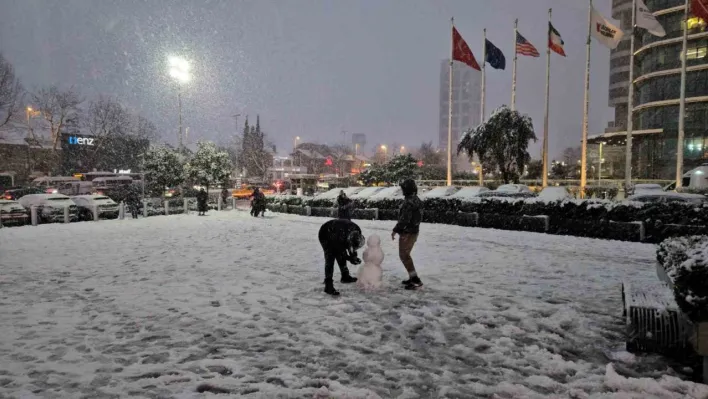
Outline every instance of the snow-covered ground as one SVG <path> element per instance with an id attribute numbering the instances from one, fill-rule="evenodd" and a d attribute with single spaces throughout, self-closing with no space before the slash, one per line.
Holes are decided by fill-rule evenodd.
<path id="1" fill-rule="evenodd" d="M 383 239 L 385 289 L 371 294 L 351 285 L 335 284 L 343 296 L 334 299 L 323 294 L 323 257 L 315 234 L 325 219 L 268 213 L 266 219 L 253 219 L 245 211 L 211 212 L 205 217 L 190 215 L 0 229 L 0 397 L 102 398 L 107 397 L 166 398 L 216 397 L 215 393 L 230 393 L 235 397 L 274 398 L 380 398 L 699 397 L 708 394 L 707 386 L 681 381 L 660 357 L 636 357 L 623 351 L 620 287 L 622 279 L 655 281 L 654 250 L 652 245 L 425 224 L 413 254 L 425 286 L 422 291 L 408 292 L 400 287 L 404 272 L 388 234 L 394 222 L 359 221 L 365 235 L 377 232 Z"/>

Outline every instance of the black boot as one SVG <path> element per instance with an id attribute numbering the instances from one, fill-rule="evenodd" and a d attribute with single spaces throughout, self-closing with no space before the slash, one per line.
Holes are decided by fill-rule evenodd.
<path id="1" fill-rule="evenodd" d="M 415 276 L 410 279 L 408 284 L 405 285 L 405 289 L 408 290 L 415 290 L 423 286 L 422 282 L 418 276 Z"/>
<path id="2" fill-rule="evenodd" d="M 333 283 L 333 282 L 330 278 L 329 280 L 325 280 L 325 287 L 324 292 L 330 295 L 334 296 L 338 296 L 341 294 L 334 288 Z"/>
<path id="3" fill-rule="evenodd" d="M 349 273 L 342 275 L 341 282 L 341 283 L 346 284 L 350 283 L 354 283 L 358 280 L 356 277 L 352 277 Z"/>

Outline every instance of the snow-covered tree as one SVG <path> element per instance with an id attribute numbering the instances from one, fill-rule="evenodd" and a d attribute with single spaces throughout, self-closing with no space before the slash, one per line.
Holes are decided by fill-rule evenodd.
<path id="1" fill-rule="evenodd" d="M 209 187 L 227 183 L 230 177 L 233 166 L 231 162 L 229 154 L 225 151 L 219 150 L 215 143 L 207 141 L 199 141 L 197 144 L 197 151 L 185 165 L 184 169 L 186 178 L 197 184 Z"/>
<path id="2" fill-rule="evenodd" d="M 0 128 L 7 124 L 13 116 L 21 113 L 21 102 L 23 94 L 23 90 L 18 78 L 16 78 L 13 66 L 0 54 Z"/>
<path id="3" fill-rule="evenodd" d="M 418 173 L 418 168 L 417 161 L 410 153 L 405 155 L 398 155 L 394 157 L 385 165 L 387 182 L 393 184 L 397 184 L 407 179 L 414 179 Z"/>
<path id="4" fill-rule="evenodd" d="M 175 187 L 180 185 L 184 180 L 184 158 L 178 151 L 170 147 L 163 146 L 153 147 L 143 154 L 142 170 L 145 174 L 145 179 L 151 190 L 163 195 L 166 187 Z"/>
<path id="5" fill-rule="evenodd" d="M 471 160 L 476 154 L 486 171 L 499 170 L 502 179 L 505 183 L 518 182 L 524 170 L 525 166 L 530 160 L 530 156 L 528 152 L 528 145 L 530 140 L 537 141 L 531 118 L 511 109 L 504 105 L 495 110 L 488 120 L 477 127 L 467 131 L 457 148 L 457 153 L 466 152 Z"/>

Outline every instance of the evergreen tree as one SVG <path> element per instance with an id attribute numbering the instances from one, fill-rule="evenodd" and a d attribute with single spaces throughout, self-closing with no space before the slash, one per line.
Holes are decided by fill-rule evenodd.
<path id="1" fill-rule="evenodd" d="M 504 183 L 518 183 L 520 177 L 530 159 L 527 148 L 530 140 L 536 141 L 536 138 L 531 118 L 505 106 L 500 106 L 491 116 L 488 120 L 477 127 L 468 131 L 462 139 L 457 149 L 457 153 L 465 151 L 472 160 L 476 154 L 486 171 L 498 170 Z"/>

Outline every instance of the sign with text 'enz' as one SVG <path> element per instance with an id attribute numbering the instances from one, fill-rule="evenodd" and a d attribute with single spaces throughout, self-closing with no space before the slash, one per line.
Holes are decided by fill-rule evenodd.
<path id="1" fill-rule="evenodd" d="M 81 137 L 73 136 L 69 136 L 68 140 L 69 144 L 74 145 L 82 145 L 93 146 L 94 144 L 94 138 Z"/>

